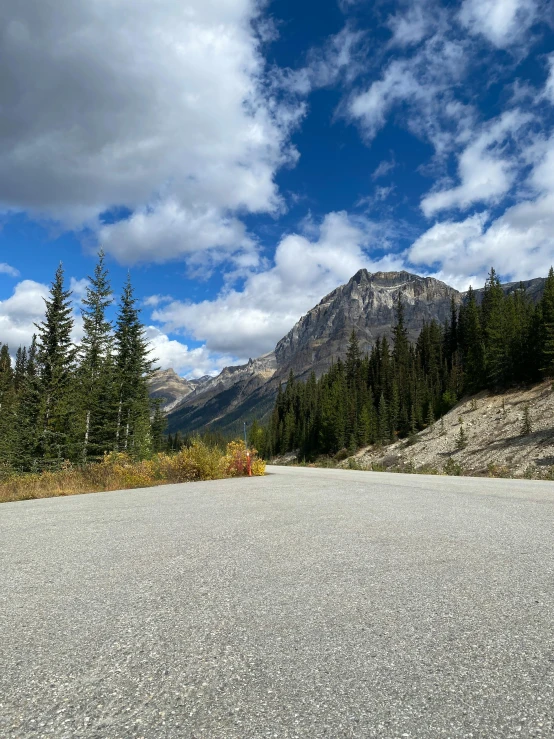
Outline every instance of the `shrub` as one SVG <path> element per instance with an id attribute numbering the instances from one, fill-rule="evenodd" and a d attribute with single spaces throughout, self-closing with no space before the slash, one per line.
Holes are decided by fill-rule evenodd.
<path id="1" fill-rule="evenodd" d="M 257 457 L 252 460 L 252 475 L 257 476 L 264 476 L 266 469 L 266 462 L 262 459 Z"/>
<path id="2" fill-rule="evenodd" d="M 451 476 L 463 476 L 463 471 L 462 466 L 457 462 L 456 462 L 450 457 L 443 469 L 445 474 Z"/>
<path id="3" fill-rule="evenodd" d="M 113 452 L 105 455 L 101 462 L 76 467 L 68 462 L 62 462 L 57 469 L 33 473 L 17 473 L 3 466 L 0 470 L 0 502 L 102 491 L 147 487 L 163 483 L 177 483 L 201 480 L 219 479 L 223 477 L 247 474 L 245 442 L 232 442 L 228 445 L 226 455 L 222 458 L 220 450 L 196 439 L 172 456 L 161 452 L 148 460 L 135 461 L 128 454 Z M 252 475 L 265 475 L 265 462 L 254 456 L 252 460 Z"/>
<path id="4" fill-rule="evenodd" d="M 248 468 L 248 453 L 250 454 L 251 462 L 251 470 L 253 475 L 260 476 L 265 474 L 265 462 L 257 457 L 257 450 L 253 448 L 247 449 L 243 440 L 239 440 L 228 442 L 226 453 L 220 463 L 220 468 L 225 476 L 237 477 L 246 475 Z"/>

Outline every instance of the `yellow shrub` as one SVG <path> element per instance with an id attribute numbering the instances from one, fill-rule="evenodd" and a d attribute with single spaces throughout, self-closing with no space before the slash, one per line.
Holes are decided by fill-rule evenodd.
<path id="1" fill-rule="evenodd" d="M 255 476 L 264 476 L 266 468 L 266 463 L 263 459 L 259 458 L 255 458 L 252 462 L 252 474 Z"/>
<path id="2" fill-rule="evenodd" d="M 248 474 L 248 452 L 250 453 L 251 459 L 251 469 L 253 475 L 265 475 L 265 462 L 257 457 L 257 450 L 253 448 L 247 449 L 243 440 L 236 440 L 228 443 L 226 454 L 221 461 L 222 469 L 225 475 L 233 477 L 244 476 Z"/>

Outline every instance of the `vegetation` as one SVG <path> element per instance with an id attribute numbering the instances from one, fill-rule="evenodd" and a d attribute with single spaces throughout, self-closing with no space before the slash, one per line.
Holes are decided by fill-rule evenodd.
<path id="1" fill-rule="evenodd" d="M 179 483 L 241 476 L 247 474 L 247 452 L 243 441 L 229 442 L 225 455 L 216 447 L 211 447 L 198 438 L 175 454 L 159 453 L 148 459 L 138 460 L 123 452 L 113 452 L 105 455 L 101 462 L 76 465 L 66 461 L 58 469 L 27 473 L 18 473 L 5 467 L 0 470 L 0 503 L 5 502 L 84 493 L 148 487 L 168 483 Z M 265 462 L 257 457 L 256 450 L 249 450 L 252 457 L 252 474 L 263 476 L 265 472 Z"/>
<path id="2" fill-rule="evenodd" d="M 417 432 L 432 425 L 454 406 L 463 395 L 489 389 L 497 391 L 515 384 L 529 383 L 554 375 L 554 270 L 550 270 L 541 300 L 535 306 L 522 287 L 506 295 L 493 268 L 488 277 L 480 304 L 471 288 L 465 304 L 459 307 L 452 303 L 450 320 L 442 326 L 434 322 L 424 325 L 414 345 L 408 341 L 402 300 L 398 302 L 392 345 L 384 338 L 376 342 L 369 356 L 362 356 L 355 332 L 351 335 L 345 361 L 338 360 L 318 381 L 313 373 L 306 382 L 298 382 L 291 373 L 284 389 L 280 387 L 270 422 L 265 428 L 253 423 L 249 437 L 266 458 L 298 449 L 300 458 L 312 460 L 322 455 L 333 456 L 345 448 L 350 454 L 369 444 L 384 445 L 401 438 L 413 438 Z M 458 443 L 460 449 L 467 443 L 466 431 L 461 428 Z"/>
<path id="3" fill-rule="evenodd" d="M 8 345 L 0 345 L 0 500 L 150 485 L 159 483 L 218 477 L 245 473 L 246 451 L 242 442 L 226 449 L 222 439 L 167 438 L 164 434 L 166 424 L 159 402 L 149 399 L 148 386 L 155 365 L 129 277 L 125 283 L 113 324 L 107 316 L 115 302 L 101 251 L 82 304 L 83 336 L 78 346 L 73 340 L 74 322 L 70 291 L 65 289 L 62 264 L 56 271 L 45 306 L 45 315 L 30 346 L 18 348 L 13 365 Z M 255 474 L 263 474 L 263 462 L 255 460 Z"/>

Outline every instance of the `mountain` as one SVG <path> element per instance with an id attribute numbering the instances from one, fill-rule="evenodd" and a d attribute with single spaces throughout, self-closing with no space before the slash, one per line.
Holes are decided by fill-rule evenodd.
<path id="1" fill-rule="evenodd" d="M 335 289 L 299 320 L 289 333 L 278 342 L 274 351 L 240 366 L 227 367 L 216 377 L 206 379 L 173 401 L 168 409 L 168 429 L 171 434 L 177 431 L 189 432 L 210 427 L 231 434 L 241 432 L 243 422 L 265 417 L 272 409 L 279 382 L 285 382 L 291 369 L 296 377 L 306 377 L 313 371 L 320 377 L 338 357 L 344 358 L 350 334 L 355 328 L 363 351 L 369 351 L 377 339 L 384 336 L 390 339 L 395 321 L 395 306 L 401 294 L 405 309 L 405 322 L 411 341 L 416 339 L 424 323 L 435 320 L 441 323 L 449 319 L 452 300 L 458 306 L 467 295 L 434 278 L 420 276 L 403 271 L 370 273 L 362 268 L 345 284 Z M 545 280 L 537 279 L 524 283 L 532 299 L 538 300 Z M 519 287 L 521 283 L 509 283 L 503 287 L 508 293 Z M 483 290 L 476 290 L 476 299 L 481 300 Z"/>
<path id="2" fill-rule="evenodd" d="M 422 277 L 406 272 L 370 273 L 363 268 L 351 278 L 348 283 L 334 290 L 297 322 L 291 331 L 278 342 L 275 351 L 278 366 L 287 375 L 291 368 L 296 376 L 302 376 L 314 370 L 318 376 L 327 370 L 333 359 L 344 356 L 346 348 L 352 329 L 356 329 L 362 351 L 369 351 L 377 339 L 383 336 L 391 339 L 395 316 L 395 307 L 401 294 L 405 308 L 405 320 L 411 341 L 416 339 L 424 323 L 434 319 L 442 323 L 449 318 L 452 298 L 458 304 L 463 299 L 460 292 L 433 278 Z"/>
<path id="3" fill-rule="evenodd" d="M 162 407 L 165 412 L 168 412 L 194 390 L 193 384 L 189 381 L 181 377 L 172 369 L 163 370 L 157 371 L 151 381 L 149 392 L 151 397 L 156 398 L 161 398 L 163 402 Z"/>

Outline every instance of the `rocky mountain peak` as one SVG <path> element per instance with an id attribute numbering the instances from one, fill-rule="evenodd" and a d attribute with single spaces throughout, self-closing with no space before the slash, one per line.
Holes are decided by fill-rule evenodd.
<path id="1" fill-rule="evenodd" d="M 462 298 L 458 291 L 433 278 L 420 276 L 404 271 L 396 271 L 371 273 L 362 268 L 349 281 L 326 296 L 320 303 L 307 313 L 277 345 L 275 352 L 279 371 L 284 372 L 292 368 L 295 374 L 302 375 L 313 369 L 318 374 L 326 370 L 333 360 L 344 354 L 352 328 L 356 329 L 362 349 L 367 352 L 379 337 L 386 336 L 390 338 L 395 320 L 396 305 L 400 294 L 405 306 L 405 318 L 410 338 L 415 340 L 424 323 L 434 319 L 442 322 L 449 316 L 451 299 L 460 302 Z"/>

